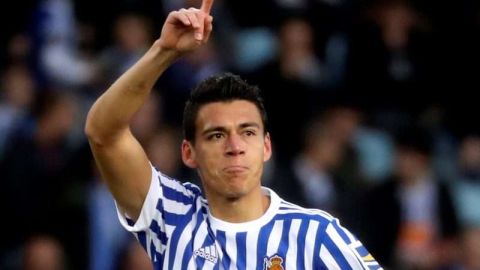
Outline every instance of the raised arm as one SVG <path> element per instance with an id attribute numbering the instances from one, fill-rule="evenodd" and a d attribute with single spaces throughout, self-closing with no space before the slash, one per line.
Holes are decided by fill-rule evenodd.
<path id="1" fill-rule="evenodd" d="M 168 16 L 163 26 L 161 35 L 140 60 L 114 82 L 110 87 L 94 104 L 88 114 L 85 129 L 93 154 L 102 177 L 106 182 L 118 205 L 132 218 L 137 219 L 150 186 L 151 172 L 148 159 L 139 143 L 133 136 L 129 128 L 129 124 L 133 116 L 141 107 L 147 99 L 154 84 L 163 72 L 177 59 L 186 53 L 194 50 L 208 41 L 212 28 L 212 18 L 209 14 L 213 0 L 203 0 L 201 9 L 189 8 L 171 12 Z"/>

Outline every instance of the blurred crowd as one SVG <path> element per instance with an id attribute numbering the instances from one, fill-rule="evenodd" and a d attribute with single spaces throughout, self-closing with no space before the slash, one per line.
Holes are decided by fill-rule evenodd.
<path id="1" fill-rule="evenodd" d="M 176 62 L 156 84 L 152 96 L 135 118 L 131 127 L 153 164 L 168 175 L 199 183 L 198 177 L 183 166 L 179 156 L 183 105 L 191 89 L 204 78 L 220 72 L 235 72 L 262 89 L 269 118 L 269 129 L 273 141 L 274 158 L 266 164 L 263 185 L 272 187 L 284 198 L 303 206 L 323 209 L 337 216 L 343 224 L 354 232 L 386 269 L 437 269 L 480 270 L 480 121 L 480 106 L 475 94 L 480 88 L 480 2 L 473 0 L 429 2 L 422 0 L 216 0 L 213 8 L 214 33 L 210 42 L 200 50 Z M 79 269 L 103 270 L 152 269 L 145 254 L 132 236 L 121 228 L 116 216 L 114 201 L 99 178 L 83 130 L 86 113 L 96 98 L 143 54 L 157 37 L 168 11 L 188 6 L 199 6 L 199 0 L 121 0 L 117 1 L 31 0 L 0 11 L 2 30 L 0 34 L 0 202 L 4 232 L 0 245 L 0 269 L 48 270 Z"/>

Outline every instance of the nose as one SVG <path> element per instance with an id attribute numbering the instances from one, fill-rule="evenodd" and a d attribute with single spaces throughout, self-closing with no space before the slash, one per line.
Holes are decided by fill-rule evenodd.
<path id="1" fill-rule="evenodd" d="M 236 134 L 231 134 L 226 141 L 226 153 L 228 156 L 232 156 L 243 155 L 245 152 L 245 143 L 242 139 L 240 135 Z"/>

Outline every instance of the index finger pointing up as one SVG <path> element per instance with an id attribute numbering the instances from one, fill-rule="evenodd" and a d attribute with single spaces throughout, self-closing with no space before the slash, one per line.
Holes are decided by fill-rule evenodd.
<path id="1" fill-rule="evenodd" d="M 206 14 L 210 14 L 210 13 L 214 0 L 202 0 L 202 4 L 200 10 L 206 13 Z"/>

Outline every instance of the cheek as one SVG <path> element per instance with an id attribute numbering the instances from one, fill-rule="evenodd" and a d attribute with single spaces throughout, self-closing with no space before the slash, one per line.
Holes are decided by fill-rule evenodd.
<path id="1" fill-rule="evenodd" d="M 198 152 L 197 155 L 197 162 L 200 166 L 201 167 L 205 169 L 210 170 L 214 169 L 218 165 L 221 160 L 222 153 L 212 147 L 211 149 L 202 149 L 202 151 Z"/>
<path id="2" fill-rule="evenodd" d="M 251 151 L 251 159 L 249 160 L 252 160 L 254 164 L 258 164 L 259 166 L 263 166 L 263 163 L 267 161 L 269 158 L 269 154 L 267 150 L 266 152 L 264 148 L 262 144 L 262 146 L 254 149 L 251 149 L 255 151 Z"/>

